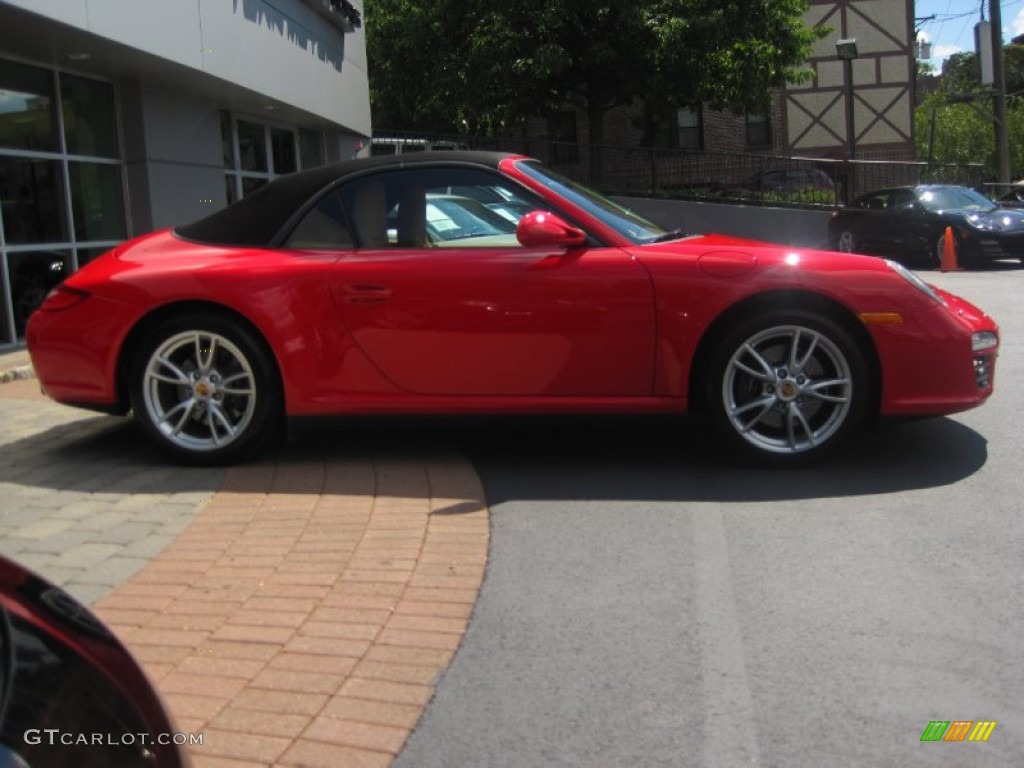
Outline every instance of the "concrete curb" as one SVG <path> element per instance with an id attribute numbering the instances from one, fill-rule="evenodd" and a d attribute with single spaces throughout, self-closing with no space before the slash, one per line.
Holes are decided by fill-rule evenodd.
<path id="1" fill-rule="evenodd" d="M 0 371 L 0 384 L 18 380 L 35 378 L 35 372 L 31 365 L 20 365 Z"/>

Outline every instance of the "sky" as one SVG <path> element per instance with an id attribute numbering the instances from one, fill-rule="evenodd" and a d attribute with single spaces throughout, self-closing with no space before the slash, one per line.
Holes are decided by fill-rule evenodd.
<path id="1" fill-rule="evenodd" d="M 974 26 L 981 18 L 979 11 L 984 5 L 985 19 L 989 18 L 990 0 L 915 0 L 915 24 L 919 32 L 919 37 L 932 42 L 931 62 L 935 70 L 941 70 L 943 60 L 954 52 L 974 52 Z M 1024 0 L 1001 0 L 1001 11 L 1004 40 L 1008 42 L 1011 38 L 1024 33 Z M 935 15 L 932 21 L 923 18 Z"/>

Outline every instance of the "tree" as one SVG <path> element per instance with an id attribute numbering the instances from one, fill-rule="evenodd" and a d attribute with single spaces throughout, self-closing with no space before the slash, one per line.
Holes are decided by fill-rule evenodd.
<path id="1" fill-rule="evenodd" d="M 915 113 L 916 154 L 919 160 L 955 164 L 978 163 L 984 165 L 987 178 L 995 178 L 997 174 L 997 163 L 990 102 L 982 99 L 971 103 L 951 103 L 945 94 L 938 92 L 927 96 Z M 1006 110 L 1009 127 L 1011 176 L 1016 179 L 1024 176 L 1024 103 L 1018 99 L 1011 99 Z M 930 146 L 933 153 L 929 157 Z"/>
<path id="2" fill-rule="evenodd" d="M 941 90 L 947 93 L 964 93 L 982 89 L 977 54 L 972 52 L 961 52 L 951 56 L 943 63 L 941 82 Z M 1007 94 L 1011 95 L 1024 92 L 1024 46 L 1011 45 L 1004 48 L 1004 66 Z"/>
<path id="3" fill-rule="evenodd" d="M 767 108 L 771 90 L 802 76 L 798 69 L 809 54 L 811 44 L 827 32 L 808 28 L 802 20 L 809 0 L 521 0 L 498 5 L 486 0 L 367 0 L 366 21 L 372 104 L 376 123 L 407 127 L 491 132 L 572 104 L 587 113 L 590 144 L 603 144 L 603 117 L 610 108 L 643 99 L 652 122 L 679 106 L 705 104 L 738 112 Z"/>
<path id="4" fill-rule="evenodd" d="M 991 99 L 980 82 L 976 53 L 958 53 L 948 58 L 944 64 L 937 90 L 924 99 L 915 112 L 916 153 L 919 160 L 933 160 L 940 163 L 982 163 L 988 177 L 993 178 L 998 174 L 994 138 Z M 1007 102 L 1007 111 L 1011 174 L 1013 178 L 1020 178 L 1024 173 L 1024 100 L 1020 97 L 1024 90 L 1024 46 L 1008 46 L 1004 49 Z M 933 154 L 929 158 L 929 146 Z"/>

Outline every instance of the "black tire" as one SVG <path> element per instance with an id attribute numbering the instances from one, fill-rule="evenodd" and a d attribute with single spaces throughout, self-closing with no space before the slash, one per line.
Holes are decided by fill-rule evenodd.
<path id="1" fill-rule="evenodd" d="M 864 354 L 849 332 L 833 319 L 809 310 L 774 310 L 746 317 L 724 334 L 710 362 L 706 393 L 707 413 L 721 442 L 732 454 L 770 464 L 787 465 L 812 461 L 836 447 L 851 431 L 862 426 L 869 397 L 869 380 Z"/>
<path id="2" fill-rule="evenodd" d="M 261 338 L 242 323 L 213 313 L 200 313 L 191 317 L 168 319 L 151 330 L 137 350 L 129 371 L 130 398 L 136 419 L 161 448 L 178 461 L 190 464 L 221 464 L 247 456 L 278 435 L 283 413 L 280 379 L 274 359 Z"/>

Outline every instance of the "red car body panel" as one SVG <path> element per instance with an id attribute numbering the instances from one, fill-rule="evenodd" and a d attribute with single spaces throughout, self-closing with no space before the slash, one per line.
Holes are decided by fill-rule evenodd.
<path id="1" fill-rule="evenodd" d="M 90 296 L 70 308 L 34 314 L 26 338 L 46 394 L 61 402 L 111 408 L 126 401 L 120 385 L 124 349 L 132 329 L 155 311 L 188 303 L 215 304 L 244 317 L 260 334 L 278 362 L 288 416 L 345 413 L 615 411 L 686 410 L 691 363 L 701 339 L 732 306 L 761 296 L 807 294 L 841 307 L 854 317 L 889 312 L 900 321 L 866 324 L 881 371 L 880 411 L 884 414 L 950 413 L 980 404 L 992 393 L 975 382 L 970 334 L 997 327 L 982 311 L 952 296 L 944 307 L 911 286 L 880 259 L 771 245 L 732 237 L 710 235 L 639 246 L 519 171 L 514 158 L 501 161 L 500 169 L 546 200 L 601 245 L 555 249 L 514 247 L 319 251 L 202 245 L 162 232 L 137 239 L 90 263 L 64 283 Z"/>

